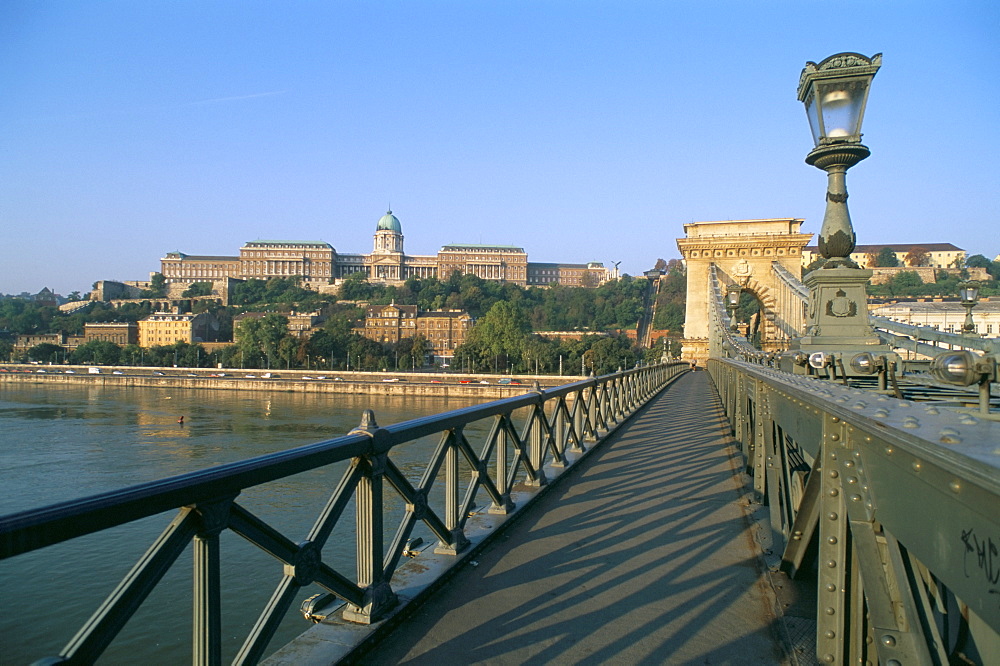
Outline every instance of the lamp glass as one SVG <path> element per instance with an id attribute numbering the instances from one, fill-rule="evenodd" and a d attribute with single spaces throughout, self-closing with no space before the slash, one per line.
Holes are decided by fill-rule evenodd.
<path id="1" fill-rule="evenodd" d="M 825 138 L 831 140 L 860 140 L 862 113 L 868 81 L 867 79 L 835 79 L 827 81 L 818 81 L 815 85 L 815 103 L 817 104 L 821 121 L 821 131 L 818 138 L 814 132 L 814 139 L 818 141 Z"/>
<path id="2" fill-rule="evenodd" d="M 730 288 L 727 293 L 728 303 L 729 306 L 734 308 L 738 306 L 741 292 L 738 288 Z"/>
<path id="3" fill-rule="evenodd" d="M 968 282 L 960 284 L 959 292 L 960 300 L 966 304 L 970 304 L 977 303 L 979 298 L 979 284 L 974 282 Z"/>

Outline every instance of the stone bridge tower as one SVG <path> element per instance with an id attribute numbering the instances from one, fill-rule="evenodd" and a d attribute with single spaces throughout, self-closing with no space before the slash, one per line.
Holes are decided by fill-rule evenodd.
<path id="1" fill-rule="evenodd" d="M 715 264 L 722 280 L 738 283 L 762 303 L 761 318 L 762 346 L 769 351 L 787 347 L 789 321 L 800 321 L 802 316 L 800 300 L 782 298 L 783 287 L 772 267 L 772 262 L 777 262 L 797 277 L 801 272 L 802 251 L 813 235 L 800 233 L 801 219 L 782 218 L 777 219 L 700 222 L 683 225 L 687 237 L 677 240 L 677 245 L 686 263 L 687 287 L 683 348 L 683 357 L 704 364 L 708 357 L 709 317 L 709 268 Z"/>

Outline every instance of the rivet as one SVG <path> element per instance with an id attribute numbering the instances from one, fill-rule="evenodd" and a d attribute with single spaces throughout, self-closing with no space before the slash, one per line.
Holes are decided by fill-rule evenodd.
<path id="1" fill-rule="evenodd" d="M 912 464 L 912 468 L 916 471 L 920 471 L 922 466 L 921 462 L 919 461 L 914 461 Z"/>
<path id="2" fill-rule="evenodd" d="M 901 662 L 895 659 L 891 659 L 887 661 L 887 666 L 902 666 Z"/>
<path id="3" fill-rule="evenodd" d="M 855 502 L 859 502 L 861 500 L 861 496 L 857 494 L 855 494 L 850 496 L 851 501 Z"/>
<path id="4" fill-rule="evenodd" d="M 855 463 L 853 460 L 848 460 L 844 462 L 845 467 L 849 468 L 854 467 Z"/>
<path id="5" fill-rule="evenodd" d="M 831 512 L 828 516 L 829 520 L 833 521 L 837 520 L 838 516 L 836 512 Z"/>
<path id="6" fill-rule="evenodd" d="M 828 615 L 834 615 L 836 611 L 833 607 L 827 607 L 824 612 Z"/>
<path id="7" fill-rule="evenodd" d="M 834 488 L 830 489 L 829 493 L 828 493 L 830 497 L 835 497 L 839 495 L 839 493 L 838 489 Z"/>
<path id="8" fill-rule="evenodd" d="M 836 585 L 832 583 L 828 583 L 826 587 L 827 591 L 832 592 L 836 592 Z"/>
<path id="9" fill-rule="evenodd" d="M 949 487 L 953 492 L 958 493 L 961 489 L 961 484 L 956 480 L 954 480 L 949 483 Z"/>
<path id="10" fill-rule="evenodd" d="M 941 430 L 939 442 L 947 444 L 958 444 L 962 442 L 959 430 L 951 427 L 946 427 Z"/>
<path id="11" fill-rule="evenodd" d="M 830 560 L 826 564 L 828 568 L 836 568 L 837 564 L 835 560 Z"/>
<path id="12" fill-rule="evenodd" d="M 832 418 L 832 422 L 836 423 L 840 422 L 840 421 L 839 417 L 835 416 L 833 417 Z"/>
<path id="13" fill-rule="evenodd" d="M 881 636 L 881 643 L 887 647 L 894 647 L 896 644 L 896 640 L 894 636 L 888 635 Z"/>
<path id="14" fill-rule="evenodd" d="M 890 446 L 886 446 L 888 447 L 885 447 L 884 451 L 886 455 L 892 455 L 894 452 L 894 448 Z"/>
<path id="15" fill-rule="evenodd" d="M 830 457 L 833 460 L 837 460 L 837 456 L 836 452 L 831 452 Z"/>
<path id="16" fill-rule="evenodd" d="M 839 476 L 839 472 L 836 470 L 830 470 L 829 473 L 829 477 L 832 478 L 836 478 Z"/>
<path id="17" fill-rule="evenodd" d="M 828 543 L 831 545 L 835 545 L 838 541 L 837 537 L 835 536 L 830 536 L 828 539 Z"/>
<path id="18" fill-rule="evenodd" d="M 824 634 L 825 638 L 829 639 L 833 639 L 836 635 L 834 631 L 831 630 L 827 630 Z"/>
<path id="19" fill-rule="evenodd" d="M 902 424 L 902 428 L 914 429 L 919 428 L 919 421 L 914 417 L 910 416 L 905 418 Z"/>
<path id="20" fill-rule="evenodd" d="M 839 434 L 833 433 L 830 438 L 831 438 L 832 441 L 839 441 L 840 437 Z"/>
<path id="21" fill-rule="evenodd" d="M 829 653 L 824 655 L 823 660 L 824 662 L 829 663 L 833 663 L 835 660 L 835 656 Z"/>
<path id="22" fill-rule="evenodd" d="M 851 476 L 847 478 L 847 480 L 849 484 L 856 484 L 858 480 L 857 477 Z"/>

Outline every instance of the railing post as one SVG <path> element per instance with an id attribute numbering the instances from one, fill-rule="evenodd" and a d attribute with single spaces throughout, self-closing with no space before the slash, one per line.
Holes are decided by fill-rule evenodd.
<path id="1" fill-rule="evenodd" d="M 584 430 L 586 403 L 583 396 L 583 391 L 582 389 L 574 395 L 574 407 L 573 411 L 574 425 L 577 440 L 574 444 L 574 451 L 582 451 L 586 450 L 583 444 L 584 436 L 585 438 Z"/>
<path id="2" fill-rule="evenodd" d="M 379 451 L 373 446 L 370 454 L 355 459 L 351 462 L 363 471 L 355 492 L 356 516 L 357 572 L 358 586 L 365 590 L 362 606 L 349 604 L 342 615 L 344 619 L 353 622 L 367 624 L 376 621 L 396 604 L 396 597 L 388 581 L 384 579 L 383 508 L 383 483 L 387 454 Z M 364 410 L 361 425 L 351 433 L 363 432 L 371 436 L 374 444 L 378 427 L 372 410 Z"/>
<path id="3" fill-rule="evenodd" d="M 542 423 L 545 418 L 543 404 L 539 395 L 539 401 L 532 409 L 532 414 L 529 418 L 530 424 L 529 447 L 529 458 L 531 465 L 535 472 L 535 477 L 527 479 L 527 486 L 545 486 L 548 482 L 543 466 L 544 456 L 544 441 Z"/>
<path id="4" fill-rule="evenodd" d="M 506 417 L 499 416 L 497 422 L 498 426 L 496 450 L 496 486 L 501 499 L 501 504 L 492 503 L 487 512 L 493 514 L 500 514 L 504 515 L 509 513 L 516 507 L 510 498 L 509 475 L 509 436 L 506 425 Z"/>
<path id="5" fill-rule="evenodd" d="M 590 388 L 586 405 L 588 412 L 590 427 L 590 431 L 589 436 L 592 442 L 598 440 L 598 421 L 599 403 L 600 385 L 595 382 Z M 593 374 L 590 379 L 594 379 Z"/>
<path id="6" fill-rule="evenodd" d="M 445 543 L 440 541 L 434 551 L 437 554 L 456 555 L 467 547 L 469 543 L 460 526 L 460 513 L 461 503 L 459 481 L 459 454 L 453 436 L 449 441 L 445 455 L 444 465 L 445 475 L 445 524 L 451 539 L 451 543 Z"/>
<path id="7" fill-rule="evenodd" d="M 227 527 L 229 510 L 235 496 L 195 506 L 195 510 L 200 520 L 199 530 L 193 540 L 193 554 L 194 560 L 193 583 L 192 663 L 201 666 L 219 666 L 222 661 L 220 564 L 219 535 Z"/>

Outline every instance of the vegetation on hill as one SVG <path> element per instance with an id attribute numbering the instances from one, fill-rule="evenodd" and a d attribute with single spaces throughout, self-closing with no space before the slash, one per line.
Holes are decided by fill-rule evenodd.
<path id="1" fill-rule="evenodd" d="M 648 282 L 627 277 L 594 289 L 555 285 L 550 288 L 527 288 L 456 274 L 446 281 L 413 278 L 398 286 L 374 285 L 359 275 L 347 279 L 341 287 L 338 300 L 300 287 L 297 278 L 252 279 L 232 286 L 230 307 L 207 301 L 190 301 L 192 312 L 210 312 L 220 324 L 220 339 L 236 339 L 235 343 L 208 353 L 200 344 L 177 343 L 144 349 L 95 341 L 87 343 L 72 351 L 48 342 L 30 349 L 26 357 L 36 361 L 112 365 L 176 365 L 188 367 L 305 368 L 384 370 L 419 369 L 430 347 L 420 336 L 391 344 L 379 344 L 354 332 L 364 317 L 363 304 L 413 304 L 424 310 L 461 309 L 480 319 L 468 341 L 456 354 L 456 369 L 559 372 L 560 359 L 567 375 L 585 368 L 600 373 L 634 365 L 638 354 L 626 337 L 611 338 L 595 333 L 634 328 L 642 312 L 643 292 Z M 98 301 L 70 315 L 25 299 L 0 300 L 0 329 L 18 335 L 56 333 L 83 336 L 85 322 L 135 322 L 153 313 L 148 302 L 127 303 L 117 309 Z M 320 312 L 326 323 L 307 340 L 289 334 L 286 315 L 292 312 Z M 545 340 L 534 331 L 576 330 L 585 335 L 584 340 L 560 342 Z M 194 283 L 182 294 L 186 299 L 211 293 L 207 283 Z M 268 313 L 263 318 L 246 318 L 234 332 L 233 316 L 247 311 Z M 492 325 L 502 312 L 518 321 L 514 328 Z M 12 344 L 0 341 L 0 360 L 11 357 Z M 161 280 L 145 296 L 166 292 Z"/>

